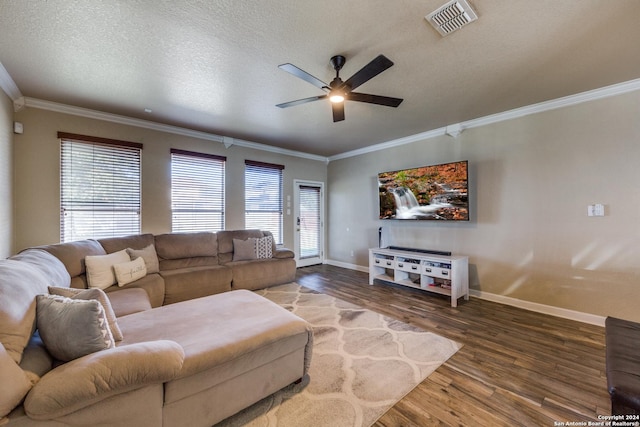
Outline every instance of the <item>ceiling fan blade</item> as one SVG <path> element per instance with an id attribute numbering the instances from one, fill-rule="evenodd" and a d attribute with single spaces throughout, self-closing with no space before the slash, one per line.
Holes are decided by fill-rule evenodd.
<path id="1" fill-rule="evenodd" d="M 322 81 L 294 65 L 289 63 L 285 63 L 278 66 L 281 69 L 317 87 L 326 91 L 330 91 L 328 85 Z"/>
<path id="2" fill-rule="evenodd" d="M 275 106 L 282 108 L 286 108 L 311 102 L 327 98 L 328 95 L 324 94 L 326 95 L 322 95 L 301 99 L 284 103 L 278 104 Z"/>
<path id="3" fill-rule="evenodd" d="M 332 103 L 333 121 L 334 122 L 342 121 L 345 119 L 344 108 L 344 102 L 340 102 L 336 103 Z"/>
<path id="4" fill-rule="evenodd" d="M 367 94 L 355 92 L 350 92 L 347 96 L 347 100 L 369 103 L 386 106 L 393 107 L 398 107 L 403 101 L 403 99 L 383 96 Z"/>
<path id="5" fill-rule="evenodd" d="M 344 82 L 343 86 L 347 86 L 349 91 L 356 88 L 387 69 L 394 65 L 394 63 L 383 55 L 380 55 L 362 68 L 352 76 L 348 80 Z"/>

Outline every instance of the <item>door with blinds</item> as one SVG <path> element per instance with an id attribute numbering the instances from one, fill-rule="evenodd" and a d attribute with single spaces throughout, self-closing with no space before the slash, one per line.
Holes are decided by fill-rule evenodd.
<path id="1" fill-rule="evenodd" d="M 299 267 L 323 263 L 324 251 L 324 198 L 323 183 L 319 182 L 300 181 L 294 180 L 294 198 L 295 206 L 294 213 L 296 262 Z"/>

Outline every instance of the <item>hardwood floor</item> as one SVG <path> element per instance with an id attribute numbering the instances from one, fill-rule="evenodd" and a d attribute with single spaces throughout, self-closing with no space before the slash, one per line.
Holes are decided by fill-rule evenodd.
<path id="1" fill-rule="evenodd" d="M 605 367 L 604 328 L 524 310 L 471 297 L 469 301 L 459 300 L 458 308 L 451 308 L 449 300 L 441 296 L 391 284 L 368 285 L 368 274 L 327 265 L 298 268 L 296 281 L 304 286 L 420 327 L 463 344 L 459 351 L 376 422 L 376 427 L 441 425 L 446 426 L 554 426 L 560 423 L 598 421 L 598 415 L 610 415 L 610 407 L 606 384 Z"/>

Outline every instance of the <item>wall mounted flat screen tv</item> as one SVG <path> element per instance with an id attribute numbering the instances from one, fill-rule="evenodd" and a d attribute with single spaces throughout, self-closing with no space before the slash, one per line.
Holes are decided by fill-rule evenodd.
<path id="1" fill-rule="evenodd" d="M 378 175 L 380 219 L 418 220 L 469 221 L 468 184 L 468 161 L 459 161 L 450 163 L 379 173 Z"/>

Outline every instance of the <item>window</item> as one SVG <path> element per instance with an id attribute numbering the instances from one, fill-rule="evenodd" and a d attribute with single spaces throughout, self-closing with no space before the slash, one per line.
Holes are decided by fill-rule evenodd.
<path id="1" fill-rule="evenodd" d="M 283 205 L 282 201 L 283 173 L 284 166 L 246 160 L 245 165 L 245 229 L 259 229 L 271 231 L 277 244 L 282 244 Z"/>
<path id="2" fill-rule="evenodd" d="M 171 149 L 171 195 L 172 217 L 172 232 L 218 231 L 224 230 L 225 182 L 225 167 L 226 157 L 180 150 Z"/>
<path id="3" fill-rule="evenodd" d="M 61 242 L 66 242 L 91 238 L 106 238 L 140 233 L 141 203 L 141 156 L 142 144 L 59 132 L 58 137 L 61 141 L 61 169 L 60 236 Z"/>

